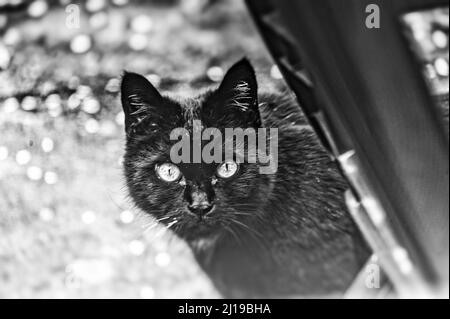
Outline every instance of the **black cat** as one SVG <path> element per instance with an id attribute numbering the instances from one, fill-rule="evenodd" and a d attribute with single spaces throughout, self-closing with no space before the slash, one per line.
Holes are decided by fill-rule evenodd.
<path id="1" fill-rule="evenodd" d="M 258 94 L 255 73 L 250 63 L 244 58 L 228 71 L 219 87 L 191 99 L 178 100 L 163 96 L 142 76 L 132 73 L 124 73 L 121 90 L 127 137 L 124 167 L 129 193 L 137 206 L 171 228 L 180 237 L 187 241 L 201 266 L 225 297 L 250 297 L 323 296 L 344 292 L 360 269 L 368 255 L 368 250 L 345 208 L 343 194 L 348 186 L 307 125 L 295 101 L 288 95 Z M 193 120 L 201 120 L 203 127 L 215 127 L 222 131 L 226 128 L 278 128 L 278 170 L 272 174 L 259 174 L 259 164 L 227 162 L 221 163 L 187 163 L 175 164 L 171 162 L 170 151 L 175 142 L 169 139 L 170 132 L 176 128 L 185 128 L 191 133 Z"/>

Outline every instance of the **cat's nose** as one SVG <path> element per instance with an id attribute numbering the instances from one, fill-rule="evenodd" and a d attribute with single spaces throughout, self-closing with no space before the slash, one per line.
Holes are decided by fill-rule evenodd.
<path id="1" fill-rule="evenodd" d="M 190 197 L 191 200 L 188 206 L 188 209 L 193 213 L 200 217 L 202 217 L 206 215 L 211 212 L 214 206 L 209 200 L 207 195 L 205 192 L 201 191 L 196 191 L 192 192 Z"/>
<path id="2" fill-rule="evenodd" d="M 203 217 L 207 215 L 211 212 L 213 211 L 214 206 L 213 204 L 209 204 L 207 205 L 189 205 L 188 208 L 190 211 L 199 217 Z"/>

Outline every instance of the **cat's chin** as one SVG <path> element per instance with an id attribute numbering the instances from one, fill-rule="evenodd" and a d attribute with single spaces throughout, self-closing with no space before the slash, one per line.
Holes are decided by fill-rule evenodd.
<path id="1" fill-rule="evenodd" d="M 189 241 L 188 242 L 192 249 L 197 250 L 195 251 L 207 250 L 213 247 L 220 237 L 220 235 L 216 234 L 211 234 L 210 236 L 199 238 L 193 239 Z"/>
<path id="2" fill-rule="evenodd" d="M 183 238 L 190 243 L 207 242 L 211 241 L 215 241 L 220 235 L 222 228 L 219 223 L 215 223 L 210 221 L 206 221 L 202 220 L 203 221 L 197 221 L 186 224 L 179 230 L 179 236 Z"/>

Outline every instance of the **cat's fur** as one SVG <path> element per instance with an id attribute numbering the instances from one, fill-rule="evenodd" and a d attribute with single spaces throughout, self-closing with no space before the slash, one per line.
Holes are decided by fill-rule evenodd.
<path id="1" fill-rule="evenodd" d="M 255 73 L 249 62 L 244 59 L 230 69 L 218 89 L 208 91 L 193 99 L 179 100 L 161 96 L 144 77 L 133 73 L 125 73 L 122 82 L 122 101 L 126 119 L 127 142 L 124 165 L 127 184 L 131 196 L 138 207 L 167 225 L 180 237 L 187 241 L 200 265 L 225 297 L 323 296 L 344 291 L 361 268 L 368 252 L 364 242 L 346 210 L 343 198 L 347 185 L 305 121 L 295 101 L 288 95 L 258 94 Z M 192 119 L 200 119 L 205 127 L 225 128 L 274 127 L 279 129 L 278 172 L 270 175 L 258 174 L 258 164 L 242 164 L 237 176 L 229 180 L 220 180 L 213 186 L 217 164 L 183 164 L 179 166 L 184 176 L 183 183 L 169 183 L 159 180 L 155 173 L 155 165 L 170 162 L 169 151 L 174 142 L 169 140 L 169 131 L 180 126 L 192 130 Z M 210 216 L 201 220 L 187 211 L 187 198 L 193 189 L 203 191 L 216 208 Z M 244 93 L 236 89 L 243 82 L 247 88 Z"/>

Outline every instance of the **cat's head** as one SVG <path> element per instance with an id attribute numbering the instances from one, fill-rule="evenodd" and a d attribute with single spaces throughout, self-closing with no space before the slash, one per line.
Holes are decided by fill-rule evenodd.
<path id="1" fill-rule="evenodd" d="M 190 240 L 213 238 L 226 233 L 232 233 L 239 228 L 246 227 L 253 219 L 258 220 L 259 209 L 267 199 L 271 188 L 270 176 L 258 174 L 258 164 L 241 163 L 229 159 L 217 162 L 204 161 L 203 157 L 197 162 L 174 163 L 171 159 L 171 150 L 177 142 L 169 138 L 173 130 L 182 128 L 188 136 L 192 149 L 188 156 L 191 160 L 199 151 L 193 144 L 195 122 L 201 122 L 201 131 L 205 128 L 215 128 L 222 133 L 227 128 L 257 128 L 262 126 L 258 106 L 257 83 L 254 70 L 249 62 L 244 59 L 235 64 L 227 73 L 218 88 L 202 94 L 195 98 L 181 100 L 162 96 L 147 79 L 140 75 L 132 73 L 124 73 L 121 90 L 127 137 L 124 167 L 129 193 L 137 206 L 174 230 L 180 237 Z"/>

